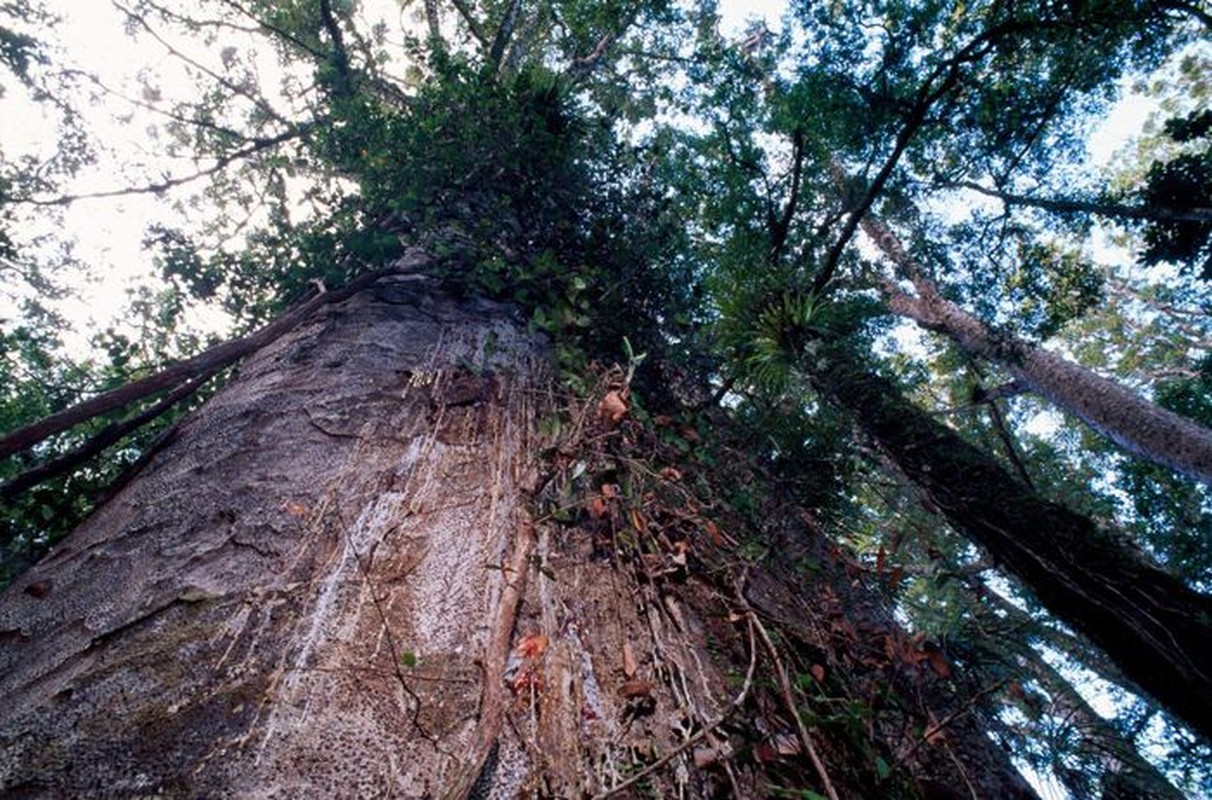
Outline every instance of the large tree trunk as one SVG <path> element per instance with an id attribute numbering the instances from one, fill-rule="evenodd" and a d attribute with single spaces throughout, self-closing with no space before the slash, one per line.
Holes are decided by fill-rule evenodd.
<path id="1" fill-rule="evenodd" d="M 1092 520 L 1044 499 L 1011 475 L 992 458 L 901 397 L 890 381 L 865 372 L 840 353 L 811 362 L 811 381 L 823 394 L 854 413 L 858 423 L 957 530 L 991 554 L 1000 566 L 1020 579 L 1057 618 L 1074 627 L 1109 654 L 1126 676 L 1202 734 L 1212 740 L 1212 610 L 1212 597 L 1197 593 L 1147 559 L 1126 538 L 1096 525 Z"/>
<path id="2" fill-rule="evenodd" d="M 1025 388 L 1039 394 L 1126 450 L 1212 486 L 1212 430 L 1147 400 L 1142 396 L 1075 363 L 1009 335 L 994 333 L 979 319 L 943 298 L 885 225 L 869 216 L 863 221 L 864 230 L 893 261 L 903 276 L 912 280 L 917 293 L 916 297 L 890 287 L 885 296 L 890 309 L 912 320 L 925 329 L 943 333 L 973 355 L 996 362 L 1009 371 Z"/>
<path id="3" fill-rule="evenodd" d="M 783 537 L 778 553 L 817 564 L 812 572 L 765 570 L 744 563 L 690 505 L 678 473 L 636 494 L 631 507 L 591 475 L 623 467 L 601 447 L 641 447 L 642 426 L 578 417 L 592 436 L 556 441 L 540 437 L 538 421 L 553 408 L 546 349 L 500 305 L 451 301 L 420 279 L 396 278 L 324 309 L 245 363 L 238 379 L 180 425 L 173 440 L 117 495 L 0 598 L 0 792 L 19 796 L 396 797 L 604 796 L 642 769 L 647 789 L 661 796 L 764 795 L 775 785 L 807 787 L 838 797 L 910 797 L 952 786 L 973 797 L 1035 797 L 968 714 L 974 701 L 956 695 L 914 654 L 912 641 L 793 509 L 765 532 L 745 531 L 718 506 L 716 518 L 739 536 Z M 601 491 L 602 513 L 557 525 L 555 509 L 588 490 Z M 841 711 L 879 699 L 879 715 Z M 656 453 L 655 434 L 641 448 Z"/>

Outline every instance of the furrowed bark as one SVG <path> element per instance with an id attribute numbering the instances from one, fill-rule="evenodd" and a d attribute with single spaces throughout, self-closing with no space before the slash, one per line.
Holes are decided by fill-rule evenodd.
<path id="1" fill-rule="evenodd" d="M 859 424 L 953 526 L 992 555 L 999 565 L 1022 581 L 1056 617 L 1081 632 L 1106 652 L 1132 681 L 1204 736 L 1212 739 L 1212 607 L 1212 597 L 1195 592 L 1134 549 L 1126 539 L 1096 525 L 1092 520 L 1039 497 L 984 453 L 904 399 L 889 381 L 863 371 L 840 356 L 818 359 L 809 371 L 812 384 L 824 395 L 853 412 Z"/>

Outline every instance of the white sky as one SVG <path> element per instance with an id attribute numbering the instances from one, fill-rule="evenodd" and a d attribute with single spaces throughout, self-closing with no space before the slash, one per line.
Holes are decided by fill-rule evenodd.
<path id="1" fill-rule="evenodd" d="M 171 222 L 178 219 L 169 206 L 172 199 L 188 194 L 189 185 L 165 198 L 143 195 L 78 200 L 66 212 L 59 236 L 69 236 L 75 243 L 75 252 L 91 269 L 73 281 L 80 295 L 59 307 L 79 328 L 68 340 L 73 351 L 84 351 L 89 335 L 121 319 L 126 309 L 129 288 L 144 282 L 155 272 L 150 257 L 141 244 L 145 229 L 155 221 Z M 100 79 L 130 97 L 140 98 L 140 74 L 173 98 L 173 83 L 180 74 L 180 63 L 144 34 L 134 41 L 124 32 L 125 15 L 105 0 L 46 0 L 47 7 L 62 18 L 53 38 L 64 49 L 56 58 Z M 85 170 L 66 190 L 76 194 L 147 183 L 146 171 L 131 169 L 138 164 L 151 168 L 157 176 L 187 174 L 198 168 L 189 161 L 164 159 L 149 131 L 157 121 L 150 113 L 136 111 L 133 123 L 121 124 L 115 117 L 132 113 L 130 105 L 112 99 L 96 104 L 86 112 L 93 130 L 109 149 L 95 169 Z M 54 138 L 54 119 L 39 105 L 28 101 L 20 87 L 8 86 L 0 99 L 0 148 L 10 159 L 24 153 L 46 153 Z M 785 0 L 724 0 L 720 4 L 723 33 L 738 37 L 752 18 L 764 19 L 776 30 Z M 387 22 L 389 28 L 407 23 L 412 11 L 401 12 L 397 0 L 368 0 L 368 14 Z M 192 320 L 205 330 L 222 325 L 221 314 L 194 313 Z M 0 320 L 11 315 L 0 299 Z M 57 225 L 48 221 L 47 230 L 53 232 Z"/>
<path id="2" fill-rule="evenodd" d="M 141 244 L 145 228 L 154 221 L 175 219 L 165 200 L 147 195 L 132 196 L 79 201 L 66 211 L 62 233 L 75 239 L 77 253 L 93 270 L 78 283 L 80 298 L 64 305 L 64 310 L 81 328 L 71 344 L 82 352 L 88 336 L 122 317 L 127 301 L 126 289 L 145 280 L 154 269 Z M 172 80 L 180 65 L 145 36 L 135 43 L 124 32 L 124 16 L 109 3 L 101 0 L 49 0 L 48 6 L 64 18 L 57 35 L 67 59 L 86 73 L 100 75 L 107 85 L 139 97 L 138 74 L 145 72 L 172 97 Z M 123 126 L 113 116 L 130 112 L 129 106 L 99 104 L 90 110 L 89 119 L 113 151 L 96 170 L 88 170 L 67 190 L 72 193 L 110 189 L 117 185 L 138 185 L 146 179 L 140 175 L 123 175 L 115 165 L 137 163 L 164 164 L 147 132 L 148 117 Z M 27 102 L 22 92 L 7 85 L 0 101 L 0 148 L 10 158 L 22 153 L 44 151 L 54 136 L 53 123 L 38 105 Z M 1129 138 L 1138 133 L 1155 103 L 1127 90 L 1122 98 L 1087 144 L 1092 165 L 1109 168 Z M 785 0 L 723 0 L 720 5 L 723 16 L 722 32 L 731 37 L 741 37 L 751 19 L 764 19 L 770 28 L 777 31 Z M 391 24 L 401 16 L 392 0 L 371 0 L 383 6 L 382 16 Z M 1065 797 L 1043 777 L 1034 776 L 1047 797 Z M 164 165 L 171 174 L 189 173 L 194 167 L 189 162 Z M 1040 431 L 1056 423 L 1040 415 Z M 214 319 L 198 318 L 205 327 L 214 324 Z M 0 302 L 0 319 L 8 315 Z"/>

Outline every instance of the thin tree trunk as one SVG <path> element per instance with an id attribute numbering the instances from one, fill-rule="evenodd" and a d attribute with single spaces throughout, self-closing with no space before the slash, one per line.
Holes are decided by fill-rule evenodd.
<path id="1" fill-rule="evenodd" d="M 853 365 L 844 353 L 809 363 L 812 385 L 839 405 L 852 411 L 857 421 L 949 522 L 1031 589 L 1052 614 L 1078 630 L 1106 652 L 1131 680 L 1204 736 L 1212 739 L 1212 605 L 1212 597 L 1197 593 L 1132 548 L 1127 538 L 1100 528 L 1088 518 L 1040 498 L 989 457 L 900 396 L 894 385 Z"/>
<path id="2" fill-rule="evenodd" d="M 911 280 L 917 293 L 914 297 L 892 286 L 885 287 L 886 302 L 891 310 L 913 320 L 922 327 L 945 334 L 971 354 L 1002 364 L 1026 388 L 1043 396 L 1125 450 L 1212 486 L 1212 430 L 1155 404 L 1140 395 L 1073 362 L 1011 336 L 992 332 L 983 322 L 941 296 L 928 278 L 884 224 L 869 216 L 864 219 L 864 229 L 896 266 L 903 276 Z"/>
<path id="3" fill-rule="evenodd" d="M 1075 755 L 1080 761 L 1077 778 L 1098 778 L 1104 787 L 1104 797 L 1111 786 L 1121 793 L 1114 796 L 1138 798 L 1142 800 L 1183 800 L 1184 796 L 1156 767 L 1144 759 L 1134 743 L 1095 711 L 1064 675 L 1044 659 L 1037 643 L 1043 626 L 1025 612 L 973 578 L 968 581 L 969 586 L 980 589 L 983 598 L 966 617 L 968 622 L 962 635 L 964 640 L 983 652 L 980 662 L 999 661 L 1024 681 L 1036 680 L 1048 697 L 1048 706 L 1044 711 L 1056 725 L 1066 725 L 1073 735 L 1059 737 L 1067 751 L 1057 754 L 1056 767 L 1063 766 L 1068 755 Z M 1096 664 L 1080 658 L 1077 662 L 1099 674 L 1106 660 L 1100 658 Z"/>

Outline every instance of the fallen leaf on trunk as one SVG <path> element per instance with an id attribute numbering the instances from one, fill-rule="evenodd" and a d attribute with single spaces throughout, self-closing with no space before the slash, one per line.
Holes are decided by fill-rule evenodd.
<path id="1" fill-rule="evenodd" d="M 638 669 L 638 664 L 629 641 L 624 641 L 622 650 L 623 674 L 629 680 L 634 677 Z"/>
<path id="2" fill-rule="evenodd" d="M 624 398 L 619 391 L 613 390 L 606 393 L 598 408 L 598 414 L 599 418 L 604 419 L 612 424 L 619 422 L 628 412 L 628 407 Z"/>
<path id="3" fill-rule="evenodd" d="M 549 642 L 548 637 L 540 634 L 525 634 L 515 648 L 515 653 L 522 659 L 535 658 L 542 655 L 546 648 Z"/>

